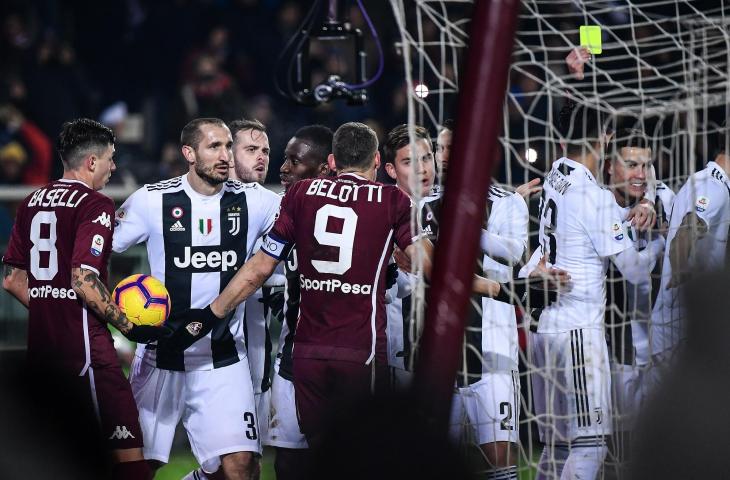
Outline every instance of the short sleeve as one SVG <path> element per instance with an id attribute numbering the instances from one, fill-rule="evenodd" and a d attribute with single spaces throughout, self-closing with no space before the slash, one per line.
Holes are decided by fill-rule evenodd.
<path id="1" fill-rule="evenodd" d="M 261 203 L 257 213 L 260 215 L 260 222 L 259 224 L 261 227 L 258 235 L 259 237 L 270 231 L 276 220 L 279 213 L 282 197 L 262 187 L 257 187 L 261 195 Z"/>
<path id="2" fill-rule="evenodd" d="M 522 242 L 524 248 L 526 248 L 529 224 L 529 214 L 527 205 L 522 197 L 516 194 L 511 194 L 500 201 L 506 203 L 506 207 L 504 210 L 504 214 L 500 215 L 499 221 L 496 227 L 496 234 Z"/>
<path id="3" fill-rule="evenodd" d="M 123 252 L 132 246 L 147 240 L 149 236 L 149 229 L 147 225 L 148 212 L 149 208 L 147 190 L 143 187 L 131 195 L 115 213 L 114 222 L 113 250 L 116 252 Z"/>
<path id="4" fill-rule="evenodd" d="M 411 214 L 412 202 L 400 189 L 393 187 L 393 213 L 393 218 L 394 240 L 397 246 L 402 250 L 404 250 L 413 243 L 413 236 L 411 232 Z"/>
<path id="5" fill-rule="evenodd" d="M 632 246 L 632 242 L 624 227 L 622 219 L 623 215 L 611 192 L 607 190 L 600 190 L 591 202 L 590 196 L 583 204 L 581 221 L 599 257 L 606 258 L 621 252 Z"/>
<path id="6" fill-rule="evenodd" d="M 25 270 L 28 270 L 27 259 L 27 255 L 22 252 L 29 252 L 28 246 L 24 240 L 21 232 L 24 230 L 22 227 L 26 211 L 24 207 L 20 207 L 16 216 L 16 220 L 13 226 L 7 248 L 5 254 L 2 259 L 3 263 Z"/>
<path id="7" fill-rule="evenodd" d="M 714 181 L 708 181 L 707 188 L 703 191 L 698 193 L 694 201 L 694 212 L 709 225 L 715 224 L 718 218 L 723 214 L 723 210 L 728 200 L 729 193 L 727 187 Z"/>
<path id="8" fill-rule="evenodd" d="M 71 268 L 86 268 L 94 271 L 98 274 L 105 269 L 105 264 L 112 247 L 112 239 L 114 228 L 114 203 L 110 198 L 99 195 L 91 198 L 82 211 L 78 213 L 76 228 L 76 234 L 71 264 Z"/>
<path id="9" fill-rule="evenodd" d="M 282 199 L 278 209 L 278 214 L 273 215 L 275 220 L 268 234 L 264 236 L 263 242 L 261 250 L 278 260 L 285 260 L 291 248 L 295 241 L 295 225 L 293 220 L 295 217 L 295 208 L 296 198 L 300 189 L 300 185 L 307 182 L 298 182 L 288 190 Z"/>

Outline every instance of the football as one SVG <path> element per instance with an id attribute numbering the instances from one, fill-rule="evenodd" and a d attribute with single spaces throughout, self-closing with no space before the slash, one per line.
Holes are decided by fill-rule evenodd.
<path id="1" fill-rule="evenodd" d="M 162 282 L 152 276 L 144 274 L 134 274 L 120 281 L 113 291 L 113 297 L 114 301 L 131 322 L 140 325 L 159 326 L 163 324 L 168 317 L 171 309 L 171 301 L 167 290 Z"/>

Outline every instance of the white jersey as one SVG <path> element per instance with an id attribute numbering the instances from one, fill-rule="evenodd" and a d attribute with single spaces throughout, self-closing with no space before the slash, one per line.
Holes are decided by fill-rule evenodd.
<path id="1" fill-rule="evenodd" d="M 677 194 L 673 203 L 658 295 L 652 312 L 651 323 L 651 340 L 652 354 L 657 354 L 674 347 L 683 337 L 681 322 L 684 308 L 681 301 L 682 297 L 678 288 L 666 288 L 672 276 L 672 260 L 673 241 L 686 215 L 693 213 L 705 222 L 709 231 L 695 242 L 690 251 L 688 265 L 694 272 L 715 270 L 724 266 L 730 221 L 730 182 L 726 174 L 718 164 L 710 161 L 705 168 L 691 176 Z"/>
<path id="2" fill-rule="evenodd" d="M 489 200 L 491 207 L 486 232 L 511 242 L 520 246 L 509 253 L 509 258 L 494 258 L 485 253 L 483 259 L 483 272 L 485 277 L 504 284 L 512 280 L 514 266 L 521 260 L 527 246 L 529 219 L 528 206 L 520 195 L 492 186 L 489 191 Z M 481 375 L 498 371 L 517 370 L 518 360 L 518 345 L 515 309 L 513 305 L 484 297 L 481 301 L 481 326 L 479 334 L 480 344 L 473 347 L 482 352 L 483 360 L 481 367 Z M 476 337 L 476 331 L 466 337 Z"/>
<path id="3" fill-rule="evenodd" d="M 398 270 L 398 276 L 396 282 L 386 293 L 386 301 L 388 365 L 398 369 L 409 369 L 412 339 L 417 337 L 416 326 L 411 320 L 411 291 L 416 287 L 417 279 L 409 272 Z M 418 205 L 420 215 L 424 216 L 423 233 L 432 238 L 437 234 L 437 226 L 430 223 L 437 223 L 433 212 L 424 213 L 424 205 L 440 200 L 442 194 L 440 188 L 434 187 L 429 195 L 421 198 Z"/>
<path id="4" fill-rule="evenodd" d="M 606 297 L 606 275 L 608 258 L 630 248 L 632 244 L 623 226 L 623 214 L 610 191 L 599 186 L 591 172 L 581 164 L 564 157 L 554 162 L 551 170 L 545 178 L 540 208 L 539 255 L 548 255 L 548 265 L 567 271 L 571 277 L 571 289 L 558 295 L 556 301 L 544 309 L 539 320 L 538 333 L 555 333 L 584 328 L 603 328 Z"/>
<path id="5" fill-rule="evenodd" d="M 255 183 L 246 184 L 228 180 L 217 194 L 208 196 L 197 193 L 189 184 L 186 174 L 160 183 L 146 185 L 132 194 L 117 212 L 113 246 L 114 252 L 122 252 L 133 245 L 146 242 L 151 274 L 164 283 L 171 297 L 172 309 L 166 324 L 173 329 L 184 328 L 188 320 L 179 316 L 192 308 L 205 308 L 221 292 L 252 252 L 257 239 L 270 229 L 278 212 L 280 197 Z M 241 304 L 235 311 L 228 324 L 214 329 L 183 352 L 168 345 L 162 340 L 152 345 L 138 345 L 137 355 L 156 367 L 175 371 L 205 370 L 227 366 L 245 357 L 243 321 L 245 304 Z"/>

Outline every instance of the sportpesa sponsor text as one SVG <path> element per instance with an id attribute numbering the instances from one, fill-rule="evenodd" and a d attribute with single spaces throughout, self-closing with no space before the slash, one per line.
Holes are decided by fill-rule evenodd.
<path id="1" fill-rule="evenodd" d="M 66 289 L 62 288 L 52 287 L 48 284 L 43 286 L 30 288 L 28 289 L 30 298 L 40 298 L 69 299 L 76 300 L 77 298 L 76 292 L 70 288 Z"/>
<path id="2" fill-rule="evenodd" d="M 300 274 L 300 285 L 302 289 L 307 291 L 311 290 L 332 293 L 355 294 L 371 294 L 372 290 L 372 285 L 354 284 L 343 282 L 337 279 L 319 280 L 308 279 L 302 274 Z"/>

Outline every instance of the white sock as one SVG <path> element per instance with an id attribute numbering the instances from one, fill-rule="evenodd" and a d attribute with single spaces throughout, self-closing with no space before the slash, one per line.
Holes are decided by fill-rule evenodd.
<path id="1" fill-rule="evenodd" d="M 535 479 L 538 480 L 552 479 L 559 478 L 570 452 L 567 445 L 550 445 L 546 444 L 543 449 L 538 466 Z"/>
<path id="2" fill-rule="evenodd" d="M 208 480 L 208 478 L 202 468 L 198 468 L 184 476 L 181 480 Z"/>
<path id="3" fill-rule="evenodd" d="M 487 480 L 518 480 L 517 470 L 517 466 L 509 466 L 511 467 L 506 467 L 489 470 L 486 474 L 484 478 Z"/>
<path id="4" fill-rule="evenodd" d="M 573 446 L 571 450 L 560 478 L 563 479 L 572 479 L 591 480 L 597 478 L 599 472 L 602 466 L 608 450 L 607 446 L 605 444 L 593 446 Z"/>

